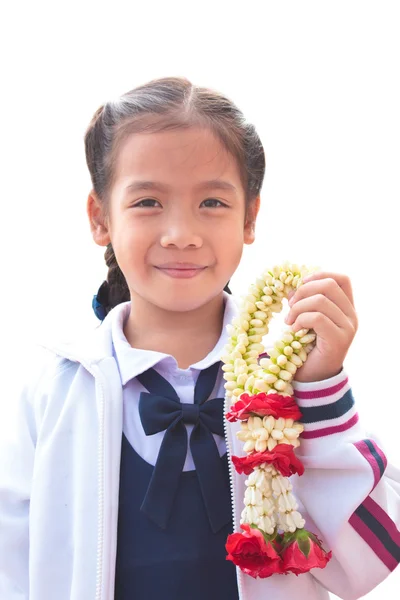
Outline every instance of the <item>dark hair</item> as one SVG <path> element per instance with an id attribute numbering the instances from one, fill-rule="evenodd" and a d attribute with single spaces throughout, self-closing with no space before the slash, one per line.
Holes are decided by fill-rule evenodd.
<path id="1" fill-rule="evenodd" d="M 166 77 L 145 83 L 122 95 L 116 100 L 107 102 L 96 110 L 85 133 L 84 139 L 86 159 L 94 191 L 98 199 L 102 203 L 105 217 L 109 216 L 109 197 L 114 182 L 116 161 L 121 142 L 133 133 L 155 132 L 199 126 L 208 128 L 216 135 L 229 153 L 236 159 L 245 195 L 246 209 L 259 196 L 265 173 L 265 158 L 263 146 L 254 126 L 246 121 L 242 113 L 230 99 L 213 89 L 195 86 L 185 77 Z M 105 251 L 105 261 L 108 267 L 107 280 L 102 283 L 97 294 L 93 299 L 92 305 L 98 318 L 102 320 L 110 310 L 120 303 L 130 300 L 130 292 L 124 276 L 119 267 L 111 243 Z M 227 284 L 224 290 L 231 293 Z"/>

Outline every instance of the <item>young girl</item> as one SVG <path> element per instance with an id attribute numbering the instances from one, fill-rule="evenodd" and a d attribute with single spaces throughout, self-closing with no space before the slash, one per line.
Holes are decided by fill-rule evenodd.
<path id="1" fill-rule="evenodd" d="M 107 279 L 92 302 L 101 325 L 72 343 L 37 348 L 37 358 L 32 357 L 16 405 L 17 423 L 10 424 L 0 452 L 0 599 L 5 600 L 145 600 L 158 598 L 199 600 L 328 599 L 328 590 L 345 599 L 357 599 L 381 583 L 400 561 L 400 478 L 394 467 L 389 467 L 382 449 L 362 429 L 343 362 L 358 327 L 349 278 L 341 274 L 315 273 L 296 291 L 288 318 L 294 329 L 314 328 L 319 342 L 293 380 L 296 401 L 304 411 L 304 432 L 298 452 L 306 469 L 302 478 L 292 477 L 295 494 L 308 529 L 316 533 L 333 556 L 326 567 L 297 576 L 292 574 L 253 579 L 228 560 L 225 545 L 228 535 L 240 531 L 245 475 L 228 474 L 229 457 L 243 455 L 243 444 L 237 440 L 231 424 L 224 431 L 225 393 L 221 359 L 228 335 L 226 328 L 239 309 L 227 286 L 240 261 L 244 245 L 253 243 L 265 166 L 263 146 L 255 130 L 231 101 L 213 90 L 196 87 L 184 78 L 163 78 L 141 86 L 98 108 L 85 134 L 86 157 L 93 185 L 86 207 L 95 244 L 106 247 Z"/>

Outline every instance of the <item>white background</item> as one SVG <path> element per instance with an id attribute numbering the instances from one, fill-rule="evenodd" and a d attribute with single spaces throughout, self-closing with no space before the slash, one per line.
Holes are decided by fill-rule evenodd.
<path id="1" fill-rule="evenodd" d="M 398 466 L 400 462 L 399 429 L 399 248 L 400 69 L 399 2 L 374 1 L 207 2 L 150 2 L 147 10 L 138 2 L 27 3 L 9 4 L 1 19 L 2 93 L 1 165 L 2 220 L 2 291 L 3 341 L 1 349 L 3 390 L 11 389 L 16 378 L 20 379 L 19 360 L 29 342 L 50 335 L 60 339 L 99 324 L 91 308 L 92 297 L 107 274 L 103 249 L 93 243 L 86 214 L 86 199 L 91 186 L 84 158 L 83 134 L 97 106 L 149 80 L 166 76 L 186 76 L 196 85 L 212 87 L 229 96 L 256 126 L 264 145 L 267 166 L 254 245 L 245 247 L 242 263 L 230 285 L 235 294 L 245 293 L 248 285 L 264 268 L 287 260 L 350 276 L 360 325 L 345 362 L 361 417 L 367 428 L 383 438 L 388 457 Z M 370 600 L 398 598 L 400 575 L 399 569 L 367 596 Z"/>

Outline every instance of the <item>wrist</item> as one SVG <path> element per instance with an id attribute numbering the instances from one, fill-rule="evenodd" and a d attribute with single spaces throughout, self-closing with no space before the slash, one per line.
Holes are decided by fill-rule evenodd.
<path id="1" fill-rule="evenodd" d="M 309 376 L 302 377 L 301 372 L 301 368 L 298 372 L 298 377 L 295 376 L 294 383 L 298 382 L 301 383 L 309 383 L 322 382 L 337 376 L 343 371 L 343 364 L 340 369 L 336 369 L 327 371 L 322 371 Z"/>

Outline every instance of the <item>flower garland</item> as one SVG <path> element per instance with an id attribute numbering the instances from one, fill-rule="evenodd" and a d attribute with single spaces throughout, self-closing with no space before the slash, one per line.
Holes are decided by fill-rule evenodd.
<path id="1" fill-rule="evenodd" d="M 268 324 L 273 314 L 282 311 L 282 299 L 302 285 L 304 277 L 315 270 L 287 262 L 264 272 L 249 289 L 248 295 L 242 298 L 239 315 L 227 327 L 230 338 L 222 357 L 226 395 L 231 407 L 225 417 L 230 422 L 241 421 L 241 429 L 236 435 L 244 444 L 245 457 L 232 456 L 233 465 L 238 473 L 248 475 L 240 523 L 244 533 L 232 533 L 226 541 L 227 558 L 252 577 L 268 577 L 275 573 L 284 574 L 291 572 L 298 575 L 317 567 L 324 568 L 333 554 L 323 550 L 322 543 L 315 535 L 304 528 L 305 521 L 299 511 L 289 478 L 294 472 L 301 476 L 305 469 L 293 450 L 300 445 L 299 437 L 305 427 L 297 421 L 303 416 L 294 399 L 294 391 L 290 383 L 296 372 L 305 362 L 309 353 L 314 348 L 316 336 L 313 330 L 302 329 L 294 333 L 289 327 L 268 352 L 269 358 L 258 358 L 264 347 L 260 340 L 268 331 Z"/>

